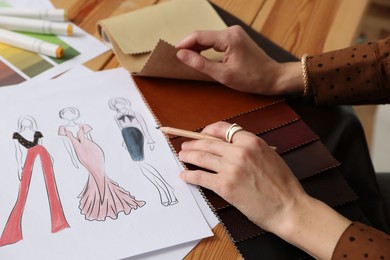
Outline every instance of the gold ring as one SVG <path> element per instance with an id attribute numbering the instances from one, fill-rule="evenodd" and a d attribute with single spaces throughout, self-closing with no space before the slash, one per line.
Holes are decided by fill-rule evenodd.
<path id="1" fill-rule="evenodd" d="M 232 138 L 235 133 L 244 129 L 235 123 L 231 125 L 227 130 L 225 136 L 226 141 L 230 143 L 232 142 Z"/>

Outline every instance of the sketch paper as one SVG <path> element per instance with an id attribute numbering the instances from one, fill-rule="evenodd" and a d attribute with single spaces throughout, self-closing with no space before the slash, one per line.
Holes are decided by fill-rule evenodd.
<path id="1" fill-rule="evenodd" d="M 49 79 L 77 65 L 87 61 L 107 51 L 107 47 L 97 39 L 73 24 L 74 36 L 64 36 L 46 35 L 30 33 L 23 33 L 23 34 L 53 43 L 61 45 L 64 49 L 64 57 L 60 59 L 53 58 L 24 50 L 4 44 L 0 43 L 0 86 L 16 84 L 29 80 L 36 80 Z M 53 8 L 47 1 L 37 0 L 31 1 L 0 0 L 0 7 L 5 6 Z"/>
<path id="2" fill-rule="evenodd" d="M 162 260 L 183 259 L 201 240 L 197 240 L 163 249 L 150 252 L 132 257 L 126 258 L 126 260 Z M 210 228 L 214 228 L 219 222 L 216 216 L 212 211 L 202 195 L 198 187 L 192 185 L 188 185 L 198 205 Z M 109 74 L 113 73 L 116 70 L 110 70 L 95 72 L 81 65 L 66 73 L 61 76 L 63 78 L 73 77 L 75 73 L 76 74 L 102 74 L 108 73 Z"/>
<path id="3" fill-rule="evenodd" d="M 0 155 L 2 159 L 0 176 L 0 229 L 3 233 L 16 201 L 21 183 L 18 176 L 18 165 L 15 154 L 15 141 L 12 137 L 15 132 L 19 132 L 28 140 L 27 130 L 38 131 L 42 134 L 41 143 L 37 146 L 43 146 L 50 155 L 57 190 L 63 212 L 69 226 L 53 233 L 48 195 L 42 167 L 45 163 L 36 160 L 32 168 L 30 184 L 21 222 L 22 239 L 12 244 L 0 246 L 0 259 L 121 259 L 183 244 L 213 235 L 190 191 L 189 187 L 177 177 L 182 168 L 177 162 L 163 134 L 155 128 L 157 123 L 143 101 L 127 71 L 118 69 L 102 73 L 81 73 L 77 73 L 77 69 L 68 75 L 36 84 L 30 83 L 0 89 L 0 117 L 4 121 L 0 126 Z M 164 182 L 155 181 L 159 188 L 149 179 L 143 164 L 131 157 L 120 128 L 116 122 L 117 112 L 109 108 L 109 100 L 120 97 L 131 100 L 131 109 L 142 117 L 150 136 L 144 135 L 144 162 L 156 169 L 172 189 L 168 191 L 161 187 Z M 66 138 L 75 138 L 83 145 L 94 145 L 92 155 L 104 160 L 104 168 L 94 169 L 89 168 L 88 159 L 83 157 L 82 148 L 76 148 L 77 142 L 72 143 L 75 157 L 72 159 L 65 143 Z M 121 203 L 111 203 L 107 191 L 123 192 L 124 200 L 132 209 L 112 210 Z M 26 123 L 18 123 L 19 118 L 27 115 L 35 120 L 36 126 Z M 103 211 L 99 211 L 98 206 L 110 205 L 107 216 Z M 70 112 L 65 108 L 77 108 L 78 112 Z M 97 201 L 91 200 L 85 194 L 95 197 Z M 85 209 L 84 201 L 91 206 Z M 175 203 L 172 195 L 169 191 L 173 192 L 176 199 Z M 24 125 L 24 130 L 20 129 L 19 125 Z M 95 212 L 88 212 L 91 207 Z M 146 204 L 140 205 L 140 200 Z M 133 127 L 137 127 L 134 120 Z"/>
<path id="4" fill-rule="evenodd" d="M 183 259 L 200 241 L 199 239 L 198 241 L 194 241 L 182 244 L 167 248 L 151 252 L 136 256 L 132 257 L 126 258 L 126 260 L 162 260 Z M 209 224 L 210 228 L 214 228 L 219 222 L 219 221 L 208 205 L 201 193 L 198 187 L 191 185 L 190 189 L 203 215 Z"/>

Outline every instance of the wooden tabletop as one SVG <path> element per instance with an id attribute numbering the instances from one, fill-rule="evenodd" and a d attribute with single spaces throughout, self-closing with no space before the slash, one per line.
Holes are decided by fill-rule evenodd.
<path id="1" fill-rule="evenodd" d="M 363 15 L 370 0 L 294 0 L 211 0 L 211 2 L 237 17 L 250 26 L 286 50 L 299 57 L 305 53 L 314 54 L 346 47 L 353 43 Z M 108 1 L 100 0 L 51 0 L 57 8 L 67 8 L 71 20 L 89 33 L 97 37 L 96 24 L 98 20 L 170 0 L 112 0 Z M 185 259 L 242 259 L 220 224 L 213 230 L 214 237 L 202 240 Z M 86 63 L 94 71 L 118 67 L 119 64 L 113 53 L 110 51 Z"/>

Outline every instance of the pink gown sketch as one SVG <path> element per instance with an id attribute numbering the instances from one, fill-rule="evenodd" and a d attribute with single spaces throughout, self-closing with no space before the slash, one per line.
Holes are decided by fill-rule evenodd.
<path id="1" fill-rule="evenodd" d="M 86 137 L 92 129 L 88 124 L 77 124 L 79 128 L 77 132 L 77 136 L 74 136 L 72 132 L 67 130 L 65 126 L 60 126 L 58 134 L 61 136 L 65 136 L 68 138 L 72 145 L 79 162 L 88 170 L 89 174 L 87 184 L 79 196 L 80 200 L 79 207 L 82 213 L 87 220 L 97 220 L 102 221 L 109 217 L 115 220 L 118 216 L 118 213 L 122 212 L 126 215 L 130 213 L 132 209 L 136 209 L 145 205 L 144 201 L 136 200 L 134 196 L 131 196 L 129 192 L 120 187 L 117 183 L 108 178 L 105 173 L 105 163 L 103 150 L 94 142 Z"/>
<path id="2" fill-rule="evenodd" d="M 37 130 L 34 134 L 34 140 L 32 141 L 26 140 L 22 135 L 17 132 L 13 133 L 13 139 L 16 139 L 21 145 L 27 149 L 27 153 L 22 172 L 18 197 L 14 207 L 9 217 L 0 239 L 0 246 L 2 246 L 15 243 L 23 239 L 22 230 L 22 218 L 30 184 L 34 163 L 39 155 L 41 161 L 49 202 L 51 217 L 51 230 L 53 234 L 69 226 L 64 215 L 62 207 L 57 189 L 50 156 L 44 146 L 38 144 L 39 139 L 43 137 L 42 133 Z"/>

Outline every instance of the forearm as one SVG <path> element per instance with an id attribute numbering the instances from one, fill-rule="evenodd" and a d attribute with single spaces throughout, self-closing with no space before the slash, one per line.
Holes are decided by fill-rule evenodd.
<path id="1" fill-rule="evenodd" d="M 298 202 L 284 220 L 278 226 L 274 233 L 288 242 L 300 248 L 317 259 L 331 259 L 335 247 L 341 236 L 351 222 L 347 219 L 322 202 L 308 196 Z"/>
<path id="2" fill-rule="evenodd" d="M 351 47 L 318 55 L 309 56 L 307 63 L 307 68 L 309 79 L 309 86 L 312 90 L 317 104 L 322 105 L 345 104 L 365 104 L 386 103 L 390 102 L 390 36 L 388 38 L 380 41 Z"/>
<path id="3" fill-rule="evenodd" d="M 315 55 L 308 56 L 305 68 L 308 78 L 307 87 L 314 95 L 315 100 L 318 105 L 345 104 L 365 104 L 386 103 L 390 103 L 390 36 L 389 38 L 380 41 L 362 45 L 355 46 L 343 49 Z M 270 77 L 275 79 L 273 88 L 280 94 L 303 93 L 304 87 L 302 62 L 281 63 L 276 70 L 276 77 L 269 73 Z"/>

